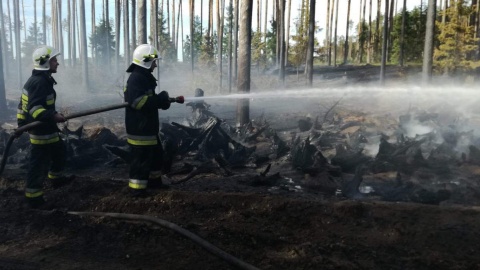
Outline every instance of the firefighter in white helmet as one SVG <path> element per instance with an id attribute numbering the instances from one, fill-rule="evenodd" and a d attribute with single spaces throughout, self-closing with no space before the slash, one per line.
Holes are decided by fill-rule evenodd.
<path id="1" fill-rule="evenodd" d="M 158 109 L 168 110 L 171 102 L 183 103 L 183 96 L 174 98 L 170 98 L 168 92 L 163 91 L 158 94 L 154 93 L 157 85 L 156 80 L 152 73 L 157 66 L 158 54 L 158 50 L 153 46 L 146 44 L 138 45 L 133 54 L 133 59 L 131 64 L 126 71 L 130 73 L 124 92 L 124 100 L 130 104 L 126 109 L 125 121 L 127 136 L 127 141 L 131 148 L 132 158 L 129 174 L 129 191 L 132 196 L 142 196 L 146 195 L 146 188 L 158 188 L 167 187 L 161 182 L 163 149 L 159 137 L 159 118 Z"/>
<path id="2" fill-rule="evenodd" d="M 53 86 L 57 84 L 51 73 L 56 73 L 59 65 L 57 57 L 61 53 L 52 47 L 48 46 L 40 46 L 34 50 L 32 57 L 34 67 L 32 74 L 23 87 L 17 114 L 18 125 L 21 126 L 36 121 L 44 122 L 44 124 L 29 130 L 31 149 L 29 163 L 28 174 L 26 182 L 25 195 L 28 205 L 33 208 L 38 208 L 43 206 L 45 202 L 43 195 L 43 181 L 46 176 L 51 182 L 53 188 L 58 188 L 70 182 L 73 178 L 64 176 L 65 158 L 65 147 L 58 133 L 57 122 L 65 122 L 65 117 L 56 111 L 55 104 L 57 96 Z"/>

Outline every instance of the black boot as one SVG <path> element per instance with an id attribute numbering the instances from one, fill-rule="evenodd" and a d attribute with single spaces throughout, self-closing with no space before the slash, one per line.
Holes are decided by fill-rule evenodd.
<path id="1" fill-rule="evenodd" d="M 30 198 L 26 198 L 27 207 L 31 209 L 42 210 L 52 210 L 56 207 L 53 206 L 53 204 L 49 203 L 44 200 L 43 196 L 39 196 L 41 197 Z"/>
<path id="2" fill-rule="evenodd" d="M 71 183 L 75 178 L 75 176 L 73 175 L 69 176 L 65 176 L 53 179 L 51 179 L 52 188 L 55 189 L 57 189 L 67 185 Z"/>
<path id="3" fill-rule="evenodd" d="M 129 188 L 129 190 L 128 192 L 130 197 L 137 198 L 143 198 L 148 197 L 149 194 L 148 193 L 146 189 L 137 189 Z"/>
<path id="4" fill-rule="evenodd" d="M 148 188 L 157 189 L 168 189 L 169 187 L 169 186 L 163 183 L 161 177 L 157 178 L 148 180 L 148 185 L 147 183 Z"/>

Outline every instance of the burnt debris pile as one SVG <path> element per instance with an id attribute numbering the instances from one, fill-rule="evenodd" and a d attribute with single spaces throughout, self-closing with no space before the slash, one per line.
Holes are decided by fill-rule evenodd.
<path id="1" fill-rule="evenodd" d="M 451 121 L 436 113 L 416 111 L 387 120 L 357 113 L 336 111 L 331 108 L 324 115 L 313 118 L 307 116 L 289 120 L 297 122 L 297 129 L 278 132 L 263 115 L 241 127 L 233 127 L 210 111 L 210 105 L 202 101 L 185 104 L 192 110 L 190 116 L 181 123 L 162 123 L 160 138 L 163 147 L 164 173 L 175 184 L 183 183 L 201 174 L 213 174 L 221 177 L 244 176 L 240 182 L 247 185 L 302 194 L 317 194 L 355 199 L 379 199 L 389 201 L 408 201 L 431 204 L 446 202 L 466 204 L 480 202 L 480 185 L 474 173 L 480 170 L 480 139 L 465 119 L 457 118 Z M 82 126 L 75 130 L 64 129 L 62 133 L 67 146 L 68 166 L 75 169 L 124 166 L 130 162 L 129 148 L 125 138 L 104 127 L 86 131 Z M 25 165 L 28 158 L 28 134 L 22 134 L 15 142 L 10 151 L 7 164 Z M 5 130 L 0 130 L 0 151 L 3 152 L 5 143 L 11 134 Z"/>

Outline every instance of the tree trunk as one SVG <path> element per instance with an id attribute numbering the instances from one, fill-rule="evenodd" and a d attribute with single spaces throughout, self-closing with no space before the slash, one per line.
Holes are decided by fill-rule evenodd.
<path id="1" fill-rule="evenodd" d="M 0 70 L 1 68 L 0 77 L 0 121 L 5 121 L 7 117 L 8 113 L 6 98 L 6 93 L 4 75 L 3 54 L 4 53 L 0 53 Z M 2 33 L 0 33 L 0 51 L 3 52 L 3 50 L 2 45 L 3 47 L 5 37 L 3 25 L 2 28 Z M 0 13 L 1 11 L 0 17 L 3 22 L 3 12 L 2 3 L 0 3 Z"/>
<path id="2" fill-rule="evenodd" d="M 264 32 L 263 41 L 265 45 L 267 41 L 268 26 L 267 21 L 268 23 L 268 1 L 270 0 L 265 0 L 265 4 L 264 19 Z"/>
<path id="3" fill-rule="evenodd" d="M 82 74 L 83 80 L 83 85 L 85 90 L 88 91 L 90 87 L 89 86 L 88 64 L 88 57 L 87 36 L 86 32 L 85 13 L 85 0 L 79 0 L 80 2 L 80 22 L 81 42 L 81 46 L 82 64 L 83 70 Z"/>
<path id="4" fill-rule="evenodd" d="M 47 32 L 46 34 L 46 0 L 43 0 L 42 7 L 42 24 L 43 38 L 42 43 L 44 44 L 48 43 L 46 41 Z M 8 4 L 8 1 L 7 2 Z"/>
<path id="5" fill-rule="evenodd" d="M 404 65 L 404 46 L 405 48 L 404 39 L 405 33 L 406 15 L 406 1 L 408 0 L 403 0 L 403 1 L 402 22 L 400 40 L 400 49 L 399 60 L 399 64 L 402 68 Z"/>
<path id="6" fill-rule="evenodd" d="M 152 37 L 153 41 L 153 44 L 158 51 L 160 47 L 159 44 L 159 22 L 158 18 L 159 10 L 159 4 L 158 0 L 154 0 L 152 4 L 153 4 L 153 13 L 151 19 L 152 22 L 153 20 L 153 28 L 154 28 Z M 161 69 L 159 64 L 157 70 L 156 68 L 157 78 L 157 85 L 156 89 L 161 89 L 161 76 L 160 78 L 161 73 L 160 71 Z M 175 57 L 177 57 L 176 51 L 175 53 Z M 180 1 L 180 8 L 181 6 L 181 0 Z M 160 54 L 162 53 L 159 51 L 159 55 Z"/>
<path id="7" fill-rule="evenodd" d="M 442 15 L 442 24 L 445 24 L 446 20 L 446 10 L 448 7 L 448 0 L 444 0 L 444 5 L 443 9 L 444 11 Z M 441 1 L 443 0 L 439 0 Z"/>
<path id="8" fill-rule="evenodd" d="M 179 5 L 178 9 L 177 22 L 176 36 L 175 43 L 175 57 L 177 57 L 178 51 L 178 36 L 180 32 L 180 21 L 182 5 L 182 0 L 179 0 Z M 203 32 L 203 28 L 201 28 L 202 30 L 202 34 Z M 183 32 L 183 27 L 182 30 Z"/>
<path id="9" fill-rule="evenodd" d="M 139 44 L 147 44 L 147 26 L 146 17 L 147 19 L 146 12 L 147 8 L 146 4 L 146 0 L 138 0 L 138 38 Z"/>
<path id="10" fill-rule="evenodd" d="M 336 68 L 337 64 L 337 38 L 338 20 L 338 14 L 339 4 L 339 0 L 336 0 L 335 20 L 334 35 L 334 65 Z"/>
<path id="11" fill-rule="evenodd" d="M 312 87 L 313 83 L 313 64 L 314 56 L 313 58 L 314 50 L 314 43 L 315 21 L 315 4 L 316 0 L 310 0 L 309 23 L 309 29 L 308 52 L 307 56 L 308 70 L 308 82 L 310 87 Z M 348 35 L 347 33 L 347 37 L 348 39 Z"/>
<path id="12" fill-rule="evenodd" d="M 277 22 L 278 22 L 278 30 L 277 28 L 279 39 L 279 44 L 280 48 L 279 53 L 280 57 L 279 58 L 279 79 L 283 87 L 285 86 L 285 0 L 279 0 L 278 2 L 278 6 L 279 10 Z"/>
<path id="13" fill-rule="evenodd" d="M 131 0 L 131 33 L 132 47 L 134 50 L 137 46 L 137 37 L 136 28 L 137 30 L 136 23 L 136 0 Z"/>
<path id="14" fill-rule="evenodd" d="M 172 0 L 172 42 L 175 47 L 175 41 L 177 37 L 176 36 L 176 31 L 175 12 L 175 0 Z M 175 49 L 174 47 L 175 51 L 176 51 L 176 46 Z"/>
<path id="15" fill-rule="evenodd" d="M 108 0 L 106 0 L 105 7 L 105 23 L 108 35 L 110 32 L 110 26 L 109 11 L 109 7 Z M 106 56 L 106 62 L 107 68 L 110 68 L 110 63 L 111 59 L 110 50 L 111 46 L 110 41 L 107 34 L 106 45 L 107 45 Z M 146 0 L 142 0 L 144 1 Z"/>
<path id="16" fill-rule="evenodd" d="M 67 17 L 66 19 L 67 29 L 68 50 L 68 54 L 69 58 L 68 62 L 69 66 L 72 66 L 72 50 L 71 37 L 72 39 L 71 30 L 71 20 L 72 22 L 71 15 L 71 0 L 67 0 Z M 35 25 L 37 24 L 35 23 L 34 23 Z"/>
<path id="17" fill-rule="evenodd" d="M 218 39 L 217 44 L 218 48 L 218 52 L 219 84 L 219 91 L 222 91 L 223 81 L 223 39 L 224 17 L 224 0 L 217 0 L 217 31 Z"/>
<path id="18" fill-rule="evenodd" d="M 291 15 L 291 8 L 292 0 L 288 0 L 288 7 L 286 24 L 287 28 L 286 32 L 285 45 L 285 65 L 289 64 L 288 63 L 289 45 L 290 33 Z"/>
<path id="19" fill-rule="evenodd" d="M 3 73 L 4 70 L 3 65 L 3 57 L 2 48 L 3 42 L 0 42 L 0 71 L 1 69 L 0 76 L 0 121 L 4 121 L 7 120 L 8 111 L 7 106 L 7 94 L 5 90 L 5 77 Z M 0 12 L 2 12 L 0 16 L 1 19 L 3 19 L 2 2 L 1 4 L 0 2 Z M 4 29 L 2 25 L 2 32 L 0 33 L 2 36 L 2 40 L 4 36 L 5 38 L 5 27 Z"/>
<path id="20" fill-rule="evenodd" d="M 229 26 L 230 26 L 228 30 L 229 31 L 228 36 L 229 36 L 228 45 L 228 85 L 229 93 L 233 92 L 232 91 L 232 56 L 233 30 L 233 18 L 232 14 L 229 14 Z M 233 6 L 233 0 L 229 0 L 229 3 L 230 11 Z"/>
<path id="21" fill-rule="evenodd" d="M 333 2 L 331 6 L 331 2 L 335 0 L 327 0 L 327 7 L 326 26 L 326 36 L 327 56 L 327 62 L 328 66 L 331 66 L 331 30 L 330 19 L 331 15 L 330 15 L 333 11 Z"/>
<path id="22" fill-rule="evenodd" d="M 170 9 L 169 0 L 167 0 L 166 4 L 167 8 L 167 32 L 170 36 L 171 31 L 170 30 Z"/>
<path id="23" fill-rule="evenodd" d="M 130 46 L 129 27 L 129 15 L 128 17 L 129 11 L 129 5 L 128 0 L 122 0 L 124 1 L 123 5 L 123 9 L 124 17 L 123 15 L 124 23 L 124 28 L 123 26 L 124 34 L 124 55 L 125 65 L 128 66 L 131 62 L 131 53 L 130 55 L 131 50 Z"/>
<path id="24" fill-rule="evenodd" d="M 189 4 L 190 14 L 190 47 L 191 65 L 191 71 L 193 75 L 194 73 L 194 56 L 195 58 L 194 51 L 194 0 L 190 0 L 190 6 Z"/>
<path id="25" fill-rule="evenodd" d="M 389 5 L 389 1 L 387 0 L 385 3 L 384 24 L 383 34 L 382 53 L 382 57 L 380 75 L 380 79 L 381 85 L 384 85 L 385 83 L 386 63 L 387 61 L 387 49 L 388 49 L 387 45 L 388 41 L 387 42 L 388 34 L 388 26 L 389 18 L 388 20 Z"/>
<path id="26" fill-rule="evenodd" d="M 119 1 L 115 1 L 115 45 L 114 60 L 114 64 L 115 68 L 114 69 L 116 73 L 118 73 L 119 67 L 119 60 L 120 40 L 120 35 L 121 15 L 121 2 Z"/>
<path id="27" fill-rule="evenodd" d="M 9 38 L 11 49 L 10 54 L 9 52 L 9 57 L 12 61 L 14 59 L 13 50 L 13 46 L 14 42 L 13 37 L 13 31 L 12 16 L 10 6 L 10 1 L 7 1 L 7 12 L 8 24 L 9 34 Z M 4 50 L 8 52 L 8 48 L 7 48 Z M 6 62 L 8 62 L 7 59 Z"/>
<path id="28" fill-rule="evenodd" d="M 390 61 L 391 57 L 392 41 L 392 37 L 391 33 L 393 30 L 393 24 L 394 14 L 393 12 L 395 8 L 394 7 L 394 0 L 391 0 L 389 12 L 389 23 L 387 41 L 388 39 L 387 48 L 387 61 Z"/>
<path id="29" fill-rule="evenodd" d="M 63 63 L 64 56 L 63 52 L 64 52 L 63 30 L 62 23 L 62 1 L 58 1 L 57 5 L 58 23 L 58 47 L 57 49 L 61 52 L 63 53 L 58 56 L 58 57 L 61 63 L 62 62 Z"/>
<path id="30" fill-rule="evenodd" d="M 34 32 L 33 31 L 34 39 L 34 43 L 35 47 L 38 46 L 38 39 L 37 22 L 37 7 L 36 0 L 34 0 Z M 70 1 L 68 1 L 68 7 L 70 7 Z M 3 11 L 2 14 L 3 16 Z"/>
<path id="31" fill-rule="evenodd" d="M 348 0 L 347 8 L 346 31 L 345 46 L 344 51 L 344 55 L 343 64 L 346 65 L 348 60 L 349 44 L 348 42 L 349 38 L 349 24 L 350 14 L 351 0 Z M 363 26 L 363 20 L 362 20 L 360 22 Z"/>
<path id="32" fill-rule="evenodd" d="M 370 64 L 371 62 L 371 53 L 372 49 L 371 45 L 372 39 L 372 0 L 370 0 L 369 3 L 369 21 L 368 26 L 369 24 L 369 29 L 367 41 L 367 63 Z"/>
<path id="33" fill-rule="evenodd" d="M 257 23 L 257 28 L 256 30 L 258 36 L 261 32 L 261 26 L 260 22 L 261 16 L 260 17 L 261 11 L 261 0 L 257 0 L 257 20 L 256 25 Z M 259 58 L 258 56 L 256 65 L 257 67 L 257 73 L 261 72 L 260 71 L 260 56 Z"/>
<path id="34" fill-rule="evenodd" d="M 28 39 L 27 38 L 27 28 L 28 28 L 26 23 L 25 16 L 25 9 L 24 0 L 22 0 L 22 12 L 24 33 L 24 40 Z"/>
<path id="35" fill-rule="evenodd" d="M 250 75 L 251 59 L 251 30 L 252 20 L 253 0 L 242 0 L 240 8 L 241 10 L 239 42 L 239 62 L 237 86 L 238 93 L 250 93 Z M 249 99 L 241 99 L 237 101 L 237 127 L 243 126 L 249 122 Z"/>
<path id="36" fill-rule="evenodd" d="M 423 83 L 428 83 L 431 81 L 432 73 L 433 60 L 434 42 L 435 26 L 436 6 L 436 0 L 428 0 L 427 18 L 426 27 L 425 41 L 424 48 L 424 54 L 422 71 L 422 75 Z"/>
<path id="37" fill-rule="evenodd" d="M 14 11 L 14 17 L 15 39 L 15 53 L 17 65 L 17 75 L 18 77 L 17 86 L 20 87 L 22 86 L 22 78 L 21 51 L 21 45 L 20 41 L 21 37 L 20 24 L 19 1 L 14 1 L 13 5 Z"/>
<path id="38" fill-rule="evenodd" d="M 363 3 L 363 9 L 362 14 L 363 14 L 361 24 L 362 26 L 362 30 L 364 27 L 366 12 L 366 1 L 368 0 L 365 0 Z M 360 50 L 361 62 L 363 62 L 363 58 L 365 47 L 365 41 L 362 41 L 361 47 Z M 368 32 L 370 35 L 371 30 L 370 27 Z"/>
<path id="39" fill-rule="evenodd" d="M 5 49 L 0 50 L 0 51 L 2 55 L 2 59 L 6 62 L 8 61 L 7 59 L 7 55 L 6 50 L 7 52 L 6 39 L 6 35 L 4 19 L 3 7 L 3 3 L 4 2 L 0 1 L 0 25 L 1 29 L 0 36 L 0 46 Z M 2 65 L 2 75 L 0 76 L 7 76 L 7 71 Z M 0 86 L 1 88 L 1 84 Z"/>
<path id="40" fill-rule="evenodd" d="M 213 35 L 213 0 L 209 0 L 209 13 L 208 26 L 207 33 L 210 39 L 210 42 L 213 43 L 213 39 L 212 41 Z"/>
<path id="41" fill-rule="evenodd" d="M 233 58 L 234 64 L 234 71 L 233 73 L 234 81 L 237 81 L 238 69 L 238 46 L 239 22 L 239 12 L 240 8 L 239 4 L 239 0 L 235 0 L 235 12 L 234 17 L 235 23 L 234 34 L 234 45 L 233 43 L 234 50 L 233 48 L 234 54 Z"/>
<path id="42" fill-rule="evenodd" d="M 91 44 L 91 50 L 93 63 L 96 63 L 97 59 L 96 38 L 95 39 L 96 29 L 96 25 L 95 6 L 95 0 L 92 0 L 91 7 L 91 14 L 92 12 L 91 21 L 91 34 L 93 38 L 92 37 Z M 79 42 L 82 38 L 80 36 Z"/>
<path id="43" fill-rule="evenodd" d="M 378 59 L 378 55 L 380 39 L 380 26 L 381 10 L 380 12 L 381 6 L 381 0 L 377 0 L 377 11 L 376 24 L 375 39 L 374 43 L 374 47 L 373 51 L 375 52 L 374 59 L 376 60 Z"/>
<path id="44" fill-rule="evenodd" d="M 77 26 L 76 28 L 77 22 L 77 4 L 76 0 L 72 0 L 72 8 L 71 29 L 71 52 L 72 66 L 76 66 L 76 42 Z"/>
<path id="45" fill-rule="evenodd" d="M 274 0 L 275 5 L 274 9 L 274 13 L 276 18 L 276 67 L 280 69 L 280 38 L 281 38 L 280 34 L 280 30 L 279 5 L 279 1 L 283 1 L 281 0 Z"/>
<path id="46" fill-rule="evenodd" d="M 56 0 L 51 0 L 51 19 L 52 37 L 52 43 L 51 41 L 52 46 L 58 49 L 57 43 L 58 39 L 57 40 L 58 36 L 57 27 L 58 26 L 57 22 L 56 5 Z"/>

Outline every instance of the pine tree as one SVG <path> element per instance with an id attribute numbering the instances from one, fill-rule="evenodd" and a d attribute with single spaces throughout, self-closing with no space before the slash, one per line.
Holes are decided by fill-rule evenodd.
<path id="1" fill-rule="evenodd" d="M 467 71 L 479 65 L 479 61 L 474 60 L 473 54 L 478 50 L 478 38 L 475 38 L 475 30 L 474 26 L 469 24 L 469 18 L 475 11 L 469 6 L 464 4 L 464 1 L 459 1 L 445 10 L 448 21 L 445 23 L 437 23 L 440 32 L 438 38 L 439 45 L 434 53 L 434 63 L 441 68 L 445 72 L 443 73 L 453 75 L 461 71 Z"/>

